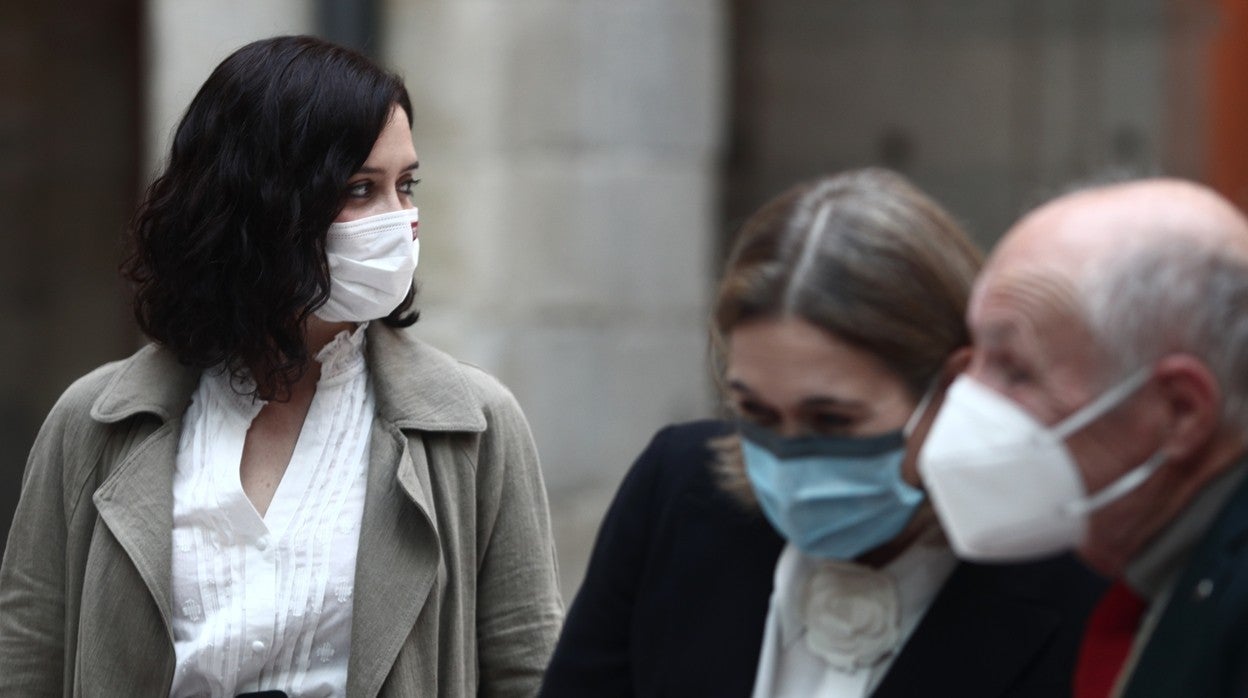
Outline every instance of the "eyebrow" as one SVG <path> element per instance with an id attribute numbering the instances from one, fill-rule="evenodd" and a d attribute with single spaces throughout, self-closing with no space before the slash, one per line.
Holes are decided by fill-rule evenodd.
<path id="1" fill-rule="evenodd" d="M 856 400 L 845 400 L 827 396 L 814 396 L 801 399 L 800 405 L 805 408 L 832 407 L 860 412 L 868 410 L 868 403 Z M 728 382 L 728 387 L 732 390 L 742 393 L 747 397 L 758 399 L 751 389 L 740 381 L 735 379 Z"/>
<path id="2" fill-rule="evenodd" d="M 803 399 L 800 405 L 804 408 L 820 408 L 829 407 L 852 412 L 866 412 L 869 408 L 868 403 L 863 401 L 851 400 L 845 400 L 829 397 L 818 396 Z"/>
<path id="3" fill-rule="evenodd" d="M 384 170 L 380 168 L 364 166 L 358 170 L 359 173 L 368 174 L 384 174 Z M 401 169 L 400 172 L 406 172 L 418 169 L 420 165 L 419 161 L 414 161 L 413 163 Z"/>

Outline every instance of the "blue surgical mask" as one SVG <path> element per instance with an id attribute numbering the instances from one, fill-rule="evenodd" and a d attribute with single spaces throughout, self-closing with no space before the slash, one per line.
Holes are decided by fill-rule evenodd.
<path id="1" fill-rule="evenodd" d="M 740 424 L 741 445 L 746 471 L 765 516 L 784 538 L 810 556 L 827 559 L 850 560 L 885 543 L 900 533 L 924 499 L 924 493 L 903 480 L 900 469 L 906 453 L 906 440 L 932 393 L 928 391 L 903 430 L 872 437 L 845 437 L 813 436 L 786 438 L 746 421 Z"/>

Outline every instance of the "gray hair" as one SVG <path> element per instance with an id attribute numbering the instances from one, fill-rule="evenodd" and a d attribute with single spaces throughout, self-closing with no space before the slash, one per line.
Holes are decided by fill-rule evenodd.
<path id="1" fill-rule="evenodd" d="M 1084 275 L 1081 283 L 1089 327 L 1119 379 L 1172 353 L 1190 353 L 1204 362 L 1217 380 L 1222 393 L 1222 424 L 1248 438 L 1248 263 L 1240 256 L 1213 243 L 1177 236 L 1166 241 L 1137 244 L 1117 259 Z"/>

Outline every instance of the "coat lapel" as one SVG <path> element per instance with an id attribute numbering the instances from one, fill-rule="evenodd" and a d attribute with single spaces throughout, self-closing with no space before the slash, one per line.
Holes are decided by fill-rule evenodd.
<path id="1" fill-rule="evenodd" d="M 367 350 L 378 405 L 371 436 L 367 493 L 357 558 L 347 696 L 372 698 L 378 694 L 438 583 L 446 576 L 439 534 L 437 504 L 430 489 L 430 470 L 453 465 L 428 459 L 424 435 L 439 432 L 482 432 L 487 424 L 455 360 L 405 334 L 378 325 L 369 327 Z"/>
<path id="2" fill-rule="evenodd" d="M 964 698 L 1007 695 L 1009 687 L 1034 660 L 1037 653 L 1048 643 L 1061 620 L 1050 610 L 1012 598 L 991 582 L 992 569 L 964 563 L 958 566 L 935 600 L 874 693 L 875 698 L 898 698 L 917 695 L 957 695 Z"/>
<path id="3" fill-rule="evenodd" d="M 376 696 L 424 606 L 434 584 L 441 573 L 441 553 L 437 529 L 426 492 L 416 475 L 416 467 L 427 467 L 423 453 L 409 449 L 407 439 L 396 427 L 375 419 L 370 443 L 370 462 L 365 509 L 357 556 L 352 626 L 352 643 L 348 674 L 348 696 Z"/>
<path id="4" fill-rule="evenodd" d="M 125 552 L 143 580 L 150 595 L 159 610 L 170 644 L 173 638 L 171 626 L 171 585 L 170 581 L 172 528 L 172 475 L 179 438 L 179 420 L 164 424 L 126 456 L 92 497 L 100 518 Z"/>
<path id="5" fill-rule="evenodd" d="M 125 552 L 142 579 L 159 612 L 171 645 L 172 641 L 171 610 L 172 482 L 180 433 L 181 418 L 198 381 L 199 371 L 180 365 L 170 353 L 150 344 L 124 362 L 92 407 L 91 418 L 106 424 L 117 424 L 143 414 L 156 415 L 161 424 L 146 438 L 136 444 L 104 475 L 105 480 L 92 496 L 101 520 Z"/>

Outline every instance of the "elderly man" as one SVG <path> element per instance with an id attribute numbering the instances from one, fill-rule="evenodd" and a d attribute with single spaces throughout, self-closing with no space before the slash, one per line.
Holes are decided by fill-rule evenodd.
<path id="1" fill-rule="evenodd" d="M 955 550 L 965 557 L 987 561 L 1039 557 L 1073 547 L 1092 568 L 1117 581 L 1088 623 L 1075 682 L 1078 696 L 1248 696 L 1248 302 L 1248 220 L 1220 196 L 1196 184 L 1173 180 L 1145 180 L 1090 189 L 1061 197 L 1027 215 L 1003 239 L 978 281 L 967 315 L 976 346 L 969 370 L 953 384 L 919 459 L 924 481 Z"/>

